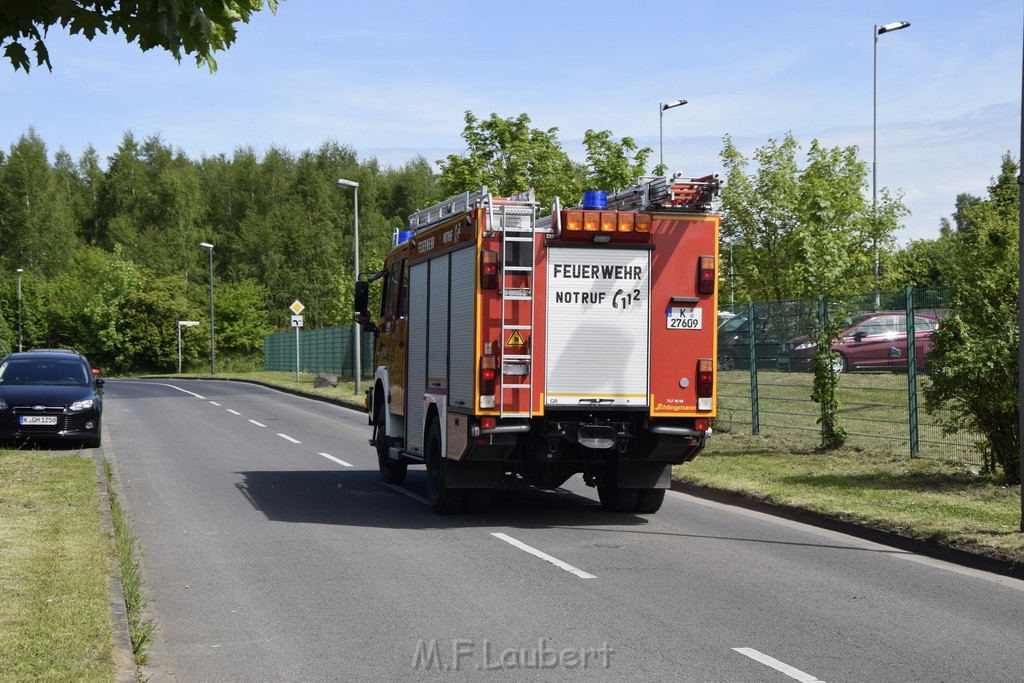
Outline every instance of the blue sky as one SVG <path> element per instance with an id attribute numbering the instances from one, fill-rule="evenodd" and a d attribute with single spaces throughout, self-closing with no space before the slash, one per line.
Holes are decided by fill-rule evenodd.
<path id="1" fill-rule="evenodd" d="M 629 3 L 519 0 L 515 3 L 377 0 L 369 4 L 328 0 L 283 0 L 276 15 L 263 11 L 240 29 L 236 45 L 218 57 L 219 71 L 213 75 L 187 58 L 178 65 L 167 52 L 141 52 L 118 36 L 87 40 L 52 30 L 47 41 L 55 70 L 35 69 L 28 75 L 0 64 L 0 148 L 8 148 L 32 125 L 53 151 L 62 146 L 76 159 L 90 143 L 104 159 L 113 153 L 127 130 L 140 137 L 157 135 L 194 158 L 225 153 L 247 144 L 261 151 L 274 144 L 297 153 L 333 139 L 385 164 L 399 165 L 419 153 L 432 162 L 462 150 L 463 112 L 510 117 L 526 112 L 536 128 L 555 128 L 568 154 L 583 161 L 582 135 L 588 128 L 631 137 L 659 153 L 659 102 L 686 98 L 690 104 L 664 113 L 664 153 L 667 166 L 692 176 L 721 171 L 721 139 L 728 133 L 745 154 L 791 130 L 805 150 L 815 137 L 826 146 L 858 145 L 862 161 L 872 162 L 873 25 L 905 20 L 912 26 L 878 38 L 878 186 L 902 190 L 911 213 L 898 235 L 899 241 L 937 237 L 939 218 L 951 214 L 957 192 L 983 193 L 1007 150 L 1019 159 L 1024 7 L 1020 0 L 984 0 L 975 3 L 947 0 L 735 0 L 729 3 Z"/>

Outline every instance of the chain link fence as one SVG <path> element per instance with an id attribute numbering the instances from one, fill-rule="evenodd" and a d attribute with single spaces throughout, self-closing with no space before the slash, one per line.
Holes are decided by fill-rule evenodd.
<path id="1" fill-rule="evenodd" d="M 840 424 L 847 432 L 847 443 L 850 447 L 981 465 L 981 455 L 976 445 L 982 436 L 975 433 L 942 434 L 940 415 L 929 415 L 924 409 L 923 388 L 928 381 L 931 335 L 946 310 L 946 289 L 908 289 L 901 292 L 872 293 L 835 300 L 812 300 L 777 302 L 750 302 L 738 310 L 720 312 L 718 360 L 718 417 L 715 424 L 719 431 L 745 432 L 789 439 L 795 447 L 811 449 L 820 445 L 820 406 L 814 399 L 814 377 L 811 366 L 818 333 L 828 318 L 842 330 L 832 345 L 834 371 L 841 373 L 838 391 Z"/>

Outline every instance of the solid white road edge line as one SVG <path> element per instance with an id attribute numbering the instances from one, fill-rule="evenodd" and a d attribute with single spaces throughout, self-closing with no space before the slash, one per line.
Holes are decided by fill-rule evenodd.
<path id="1" fill-rule="evenodd" d="M 196 398 L 205 400 L 205 397 L 201 395 L 191 391 L 186 390 L 171 384 L 154 382 L 138 381 L 134 381 L 131 383 L 145 384 L 168 387 L 190 395 Z"/>
<path id="2" fill-rule="evenodd" d="M 392 489 L 413 499 L 426 505 L 429 505 L 429 500 L 412 492 L 393 484 L 384 484 Z"/>
<path id="3" fill-rule="evenodd" d="M 266 427 L 266 425 L 256 421 L 257 420 L 250 419 L 249 422 L 257 426 L 262 427 Z"/>
<path id="4" fill-rule="evenodd" d="M 341 465 L 345 467 L 353 467 L 353 465 L 345 461 L 335 457 L 329 454 L 320 452 L 319 455 L 320 455 Z"/>
<path id="5" fill-rule="evenodd" d="M 277 435 L 282 438 L 292 443 L 296 444 L 300 444 L 301 442 L 287 435 L 282 433 L 278 433 Z"/>
<path id="6" fill-rule="evenodd" d="M 598 577 L 575 567 L 526 544 L 506 534 L 492 531 L 491 535 L 524 551 L 556 566 L 583 579 L 591 579 Z"/>
<path id="7" fill-rule="evenodd" d="M 814 676 L 806 673 L 774 658 L 764 654 L 755 649 L 742 647 L 731 649 L 777 671 L 802 683 L 824 683 Z"/>

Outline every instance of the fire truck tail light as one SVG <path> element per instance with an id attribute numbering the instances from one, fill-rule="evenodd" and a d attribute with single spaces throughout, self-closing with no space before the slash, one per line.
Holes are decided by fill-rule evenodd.
<path id="1" fill-rule="evenodd" d="M 697 418 L 695 421 L 695 429 L 699 431 L 707 431 L 710 427 L 710 420 L 707 418 Z"/>
<path id="2" fill-rule="evenodd" d="M 595 232 L 599 230 L 600 217 L 600 213 L 596 212 L 583 212 L 583 230 L 586 232 Z"/>
<path id="3" fill-rule="evenodd" d="M 638 233 L 650 233 L 651 227 L 651 218 L 649 214 L 635 214 L 634 229 Z"/>
<path id="4" fill-rule="evenodd" d="M 712 359 L 698 359 L 697 384 L 697 395 L 698 399 L 704 398 L 710 399 L 713 393 L 714 373 L 714 365 Z"/>
<path id="5" fill-rule="evenodd" d="M 579 211 L 567 211 L 565 217 L 565 230 L 569 232 L 578 232 L 583 230 L 583 214 Z"/>
<path id="6" fill-rule="evenodd" d="M 493 250 L 482 250 L 480 254 L 480 285 L 481 289 L 496 289 L 498 281 L 497 251 Z"/>
<path id="7" fill-rule="evenodd" d="M 484 430 L 490 430 L 494 429 L 497 425 L 497 421 L 495 417 L 482 417 L 480 423 L 480 428 Z"/>
<path id="8" fill-rule="evenodd" d="M 480 357 L 479 380 L 480 408 L 487 408 L 494 407 L 494 398 L 496 391 L 496 377 L 497 377 L 495 356 L 487 355 Z"/>
<path id="9" fill-rule="evenodd" d="M 716 282 L 715 265 L 715 260 L 713 256 L 699 256 L 698 277 L 698 292 L 701 294 L 713 294 Z"/>
<path id="10" fill-rule="evenodd" d="M 630 213 L 620 213 L 617 220 L 619 232 L 633 232 L 634 228 L 634 214 Z"/>

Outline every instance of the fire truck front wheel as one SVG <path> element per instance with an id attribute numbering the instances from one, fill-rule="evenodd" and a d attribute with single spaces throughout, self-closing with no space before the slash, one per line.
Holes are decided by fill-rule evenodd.
<path id="1" fill-rule="evenodd" d="M 426 443 L 426 463 L 428 496 L 431 510 L 438 514 L 451 514 L 459 512 L 462 507 L 465 490 L 450 487 L 446 481 L 445 472 L 447 464 L 442 457 L 440 430 L 436 419 L 431 422 Z"/>

